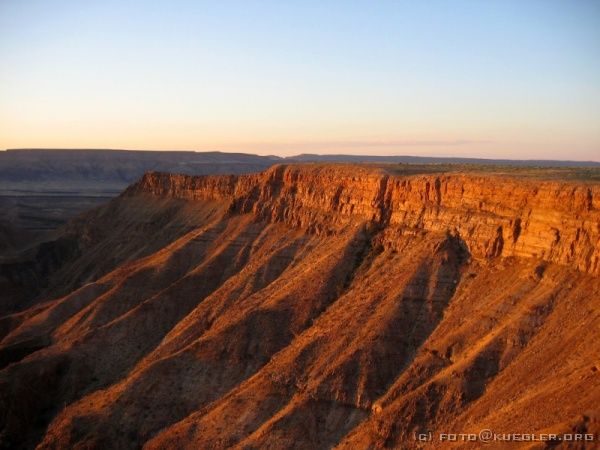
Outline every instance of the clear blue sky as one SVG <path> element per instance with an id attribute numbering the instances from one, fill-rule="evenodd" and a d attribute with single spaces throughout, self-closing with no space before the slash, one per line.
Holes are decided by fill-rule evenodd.
<path id="1" fill-rule="evenodd" d="M 489 1 L 256 1 L 105 1 L 0 0 L 0 148 L 27 147 L 71 147 L 222 150 L 289 155 L 304 152 L 482 156 L 487 157 L 576 159 L 600 160 L 600 1 Z"/>

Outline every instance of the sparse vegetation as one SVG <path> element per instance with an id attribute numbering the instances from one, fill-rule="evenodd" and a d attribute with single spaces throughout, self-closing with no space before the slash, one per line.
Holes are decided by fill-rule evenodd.
<path id="1" fill-rule="evenodd" d="M 406 176 L 413 175 L 444 173 L 462 173 L 504 176 L 545 180 L 592 182 L 600 182 L 600 167 L 557 167 L 525 166 L 486 164 L 458 164 L 382 164 L 377 166 L 395 175 L 402 175 Z"/>

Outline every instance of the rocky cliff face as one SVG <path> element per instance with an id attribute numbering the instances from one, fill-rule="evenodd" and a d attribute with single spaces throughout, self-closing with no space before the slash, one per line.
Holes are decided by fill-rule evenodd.
<path id="1" fill-rule="evenodd" d="M 16 449 L 206 449 L 405 449 L 440 448 L 439 433 L 477 433 L 484 428 L 499 433 L 577 433 L 600 437 L 600 278 L 598 274 L 598 186 L 464 175 L 398 177 L 362 166 L 278 166 L 258 175 L 197 177 L 151 173 L 105 206 L 86 213 L 63 229 L 80 250 L 51 277 L 49 292 L 66 292 L 0 318 L 0 448 Z M 556 448 L 581 448 L 580 442 L 556 442 Z M 481 442 L 456 442 L 457 448 L 481 448 Z M 432 441 L 416 441 L 415 433 L 432 432 Z"/>
<path id="2" fill-rule="evenodd" d="M 519 256 L 538 259 L 572 267 L 591 274 L 600 274 L 600 186 L 562 182 L 515 179 L 504 177 L 468 175 L 453 175 L 397 177 L 378 171 L 355 166 L 277 166 L 261 174 L 236 176 L 195 177 L 160 173 L 148 173 L 139 182 L 128 189 L 125 195 L 147 194 L 195 200 L 200 199 L 224 200 L 230 203 L 230 211 L 238 213 L 252 212 L 260 221 L 281 222 L 317 233 L 330 233 L 356 223 L 366 223 L 379 228 L 388 227 L 400 233 L 417 233 L 421 231 L 447 232 L 463 240 L 472 256 L 478 258 Z"/>

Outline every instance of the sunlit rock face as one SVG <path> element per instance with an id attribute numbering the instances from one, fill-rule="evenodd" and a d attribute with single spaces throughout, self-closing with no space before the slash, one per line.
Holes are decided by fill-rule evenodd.
<path id="1" fill-rule="evenodd" d="M 149 193 L 153 195 L 189 199 L 210 199 L 230 202 L 232 212 L 254 214 L 257 218 L 271 222 L 284 222 L 289 225 L 317 232 L 333 232 L 351 224 L 363 222 L 379 227 L 397 228 L 400 233 L 423 231 L 446 231 L 463 239 L 473 257 L 516 256 L 536 258 L 573 267 L 592 274 L 600 274 L 600 187 L 595 185 L 458 174 L 431 176 L 396 177 L 377 171 L 355 166 L 292 166 L 275 167 L 258 175 L 199 177 L 158 173 L 149 173 L 127 191 L 126 195 Z"/>
<path id="2" fill-rule="evenodd" d="M 0 370 L 0 444 L 6 448 L 212 448 L 436 448 L 437 441 L 416 441 L 416 433 L 478 433 L 482 428 L 504 433 L 598 433 L 600 320 L 599 235 L 600 188 L 596 185 L 462 174 L 399 176 L 363 166 L 327 165 L 288 165 L 251 175 L 198 177 L 150 172 L 111 202 L 71 221 L 60 234 L 77 249 L 47 278 L 47 298 L 1 318 Z M 479 448 L 479 442 L 459 444 Z"/>

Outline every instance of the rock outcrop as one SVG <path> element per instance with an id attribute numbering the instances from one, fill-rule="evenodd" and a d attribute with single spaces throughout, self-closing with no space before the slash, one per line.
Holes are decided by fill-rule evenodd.
<path id="1" fill-rule="evenodd" d="M 76 243 L 77 252 L 48 278 L 47 296 L 25 309 L 0 317 L 0 448 L 21 449 L 264 449 L 324 449 L 440 448 L 439 433 L 477 433 L 484 428 L 499 433 L 576 433 L 600 439 L 600 363 L 600 279 L 598 271 L 599 186 L 474 175 L 438 175 L 400 177 L 366 166 L 278 166 L 256 175 L 194 177 L 150 172 L 116 199 L 71 221 L 58 236 Z M 481 448 L 481 442 L 455 442 L 459 448 Z M 581 442 L 555 442 L 552 446 L 582 448 Z M 433 438 L 425 442 L 415 439 L 416 433 L 430 433 Z"/>
<path id="2" fill-rule="evenodd" d="M 260 174 L 233 176 L 216 176 L 198 177 L 160 173 L 149 173 L 126 191 L 125 195 L 147 194 L 193 200 L 219 200 L 229 202 L 231 213 L 253 213 L 258 219 L 273 222 L 281 222 L 317 233 L 330 233 L 353 224 L 366 222 L 375 227 L 391 227 L 404 234 L 424 231 L 447 232 L 462 239 L 473 257 L 481 258 L 518 256 L 538 259 L 572 267 L 591 274 L 600 274 L 600 186 L 581 183 L 531 180 L 504 177 L 456 174 L 398 177 L 377 170 L 356 166 L 280 165 Z"/>

